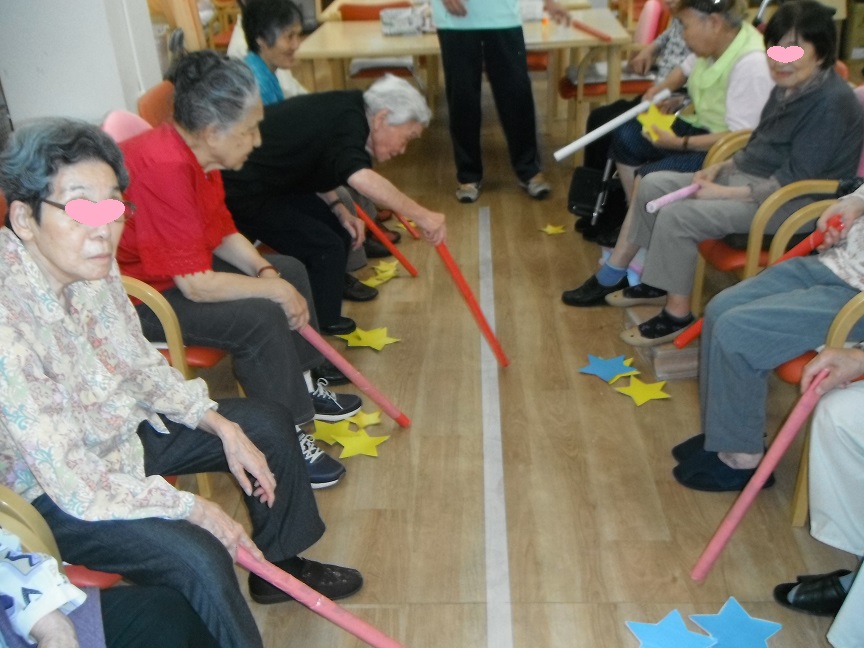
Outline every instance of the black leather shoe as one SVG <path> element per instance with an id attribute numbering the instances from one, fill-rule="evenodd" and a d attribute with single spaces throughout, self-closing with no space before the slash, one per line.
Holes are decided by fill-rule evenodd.
<path id="1" fill-rule="evenodd" d="M 390 252 L 383 244 L 376 240 L 368 237 L 363 244 L 367 258 L 382 258 L 391 256 Z"/>
<path id="2" fill-rule="evenodd" d="M 325 359 L 320 365 L 311 370 L 313 381 L 316 385 L 319 379 L 325 379 L 329 385 L 341 385 L 350 383 L 349 379 L 334 365 L 330 361 Z"/>
<path id="3" fill-rule="evenodd" d="M 677 445 L 672 448 L 671 452 L 673 456 L 679 463 L 685 460 L 700 450 L 704 449 L 705 438 L 705 434 L 698 434 Z"/>
<path id="4" fill-rule="evenodd" d="M 370 301 L 379 295 L 376 288 L 367 286 L 351 274 L 346 273 L 344 278 L 343 299 L 351 301 L 360 302 Z"/>
<path id="5" fill-rule="evenodd" d="M 334 324 L 324 327 L 325 326 L 320 327 L 321 333 L 328 335 L 346 335 L 352 333 L 357 327 L 355 321 L 349 318 L 340 316 Z"/>
<path id="6" fill-rule="evenodd" d="M 565 291 L 562 295 L 562 301 L 569 306 L 582 307 L 601 305 L 606 305 L 605 299 L 606 295 L 613 293 L 626 287 L 629 285 L 626 276 L 613 286 L 604 286 L 599 283 L 594 274 L 579 287 L 569 291 Z"/>
<path id="7" fill-rule="evenodd" d="M 840 578 L 850 573 L 848 570 L 838 570 L 830 573 L 812 576 L 799 576 L 796 583 L 785 583 L 775 586 L 773 593 L 775 601 L 784 607 L 808 614 L 820 616 L 835 616 L 839 611 L 847 595 L 840 582 Z M 788 598 L 789 591 L 798 586 L 791 603 Z"/>
<path id="8" fill-rule="evenodd" d="M 339 600 L 350 596 L 361 590 L 363 583 L 363 578 L 359 571 L 351 568 L 325 564 L 303 558 L 299 571 L 293 564 L 290 570 L 282 566 L 292 561 L 284 561 L 273 563 L 278 567 L 291 574 L 305 584 L 331 600 Z M 257 604 L 274 604 L 294 600 L 291 596 L 255 574 L 249 574 L 248 584 L 250 596 Z"/>

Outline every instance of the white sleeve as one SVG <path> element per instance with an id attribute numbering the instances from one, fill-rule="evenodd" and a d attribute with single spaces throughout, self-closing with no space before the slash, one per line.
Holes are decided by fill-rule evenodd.
<path id="1" fill-rule="evenodd" d="M 248 49 L 244 32 L 242 26 L 242 16 L 238 15 L 227 50 L 227 55 L 232 58 L 242 59 L 246 56 Z"/>
<path id="2" fill-rule="evenodd" d="M 692 72 L 697 58 L 695 54 L 690 53 L 679 66 L 682 70 L 686 77 L 689 78 Z"/>
<path id="3" fill-rule="evenodd" d="M 731 70 L 727 87 L 726 106 L 726 123 L 729 131 L 748 129 L 753 129 L 758 125 L 762 111 L 774 84 L 770 76 L 765 51 L 754 51 L 740 58 Z"/>

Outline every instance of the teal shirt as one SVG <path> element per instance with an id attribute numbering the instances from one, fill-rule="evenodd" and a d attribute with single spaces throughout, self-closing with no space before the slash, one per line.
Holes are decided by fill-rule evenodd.
<path id="1" fill-rule="evenodd" d="M 441 0 L 432 0 L 433 19 L 437 29 L 457 29 L 462 30 L 485 29 L 497 29 L 518 27 L 522 24 L 518 0 L 462 0 L 467 10 L 467 15 L 461 17 L 450 14 L 444 6 Z"/>

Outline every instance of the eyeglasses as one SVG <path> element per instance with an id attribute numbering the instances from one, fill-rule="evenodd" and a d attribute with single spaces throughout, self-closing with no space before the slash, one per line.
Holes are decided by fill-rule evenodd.
<path id="1" fill-rule="evenodd" d="M 732 3 L 728 0 L 689 0 L 685 6 L 705 14 L 718 13 L 722 13 L 728 10 Z"/>
<path id="2" fill-rule="evenodd" d="M 133 217 L 137 207 L 131 202 L 125 200 L 111 199 L 124 204 L 124 211 L 122 216 L 116 219 L 116 222 L 123 223 L 127 221 Z M 68 214 L 66 210 L 66 204 L 62 204 L 48 199 L 42 199 L 41 202 L 42 202 L 62 210 Z"/>

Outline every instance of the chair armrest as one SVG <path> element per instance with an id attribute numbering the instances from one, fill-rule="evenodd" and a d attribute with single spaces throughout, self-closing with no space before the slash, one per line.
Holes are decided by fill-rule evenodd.
<path id="1" fill-rule="evenodd" d="M 749 140 L 752 130 L 742 130 L 728 133 L 724 135 L 716 142 L 710 148 L 703 163 L 703 169 L 731 158 L 735 153 L 744 148 Z"/>
<path id="2" fill-rule="evenodd" d="M 826 340 L 826 346 L 831 347 L 843 347 L 845 344 L 852 329 L 864 315 L 864 292 L 857 295 L 847 302 L 835 317 L 829 330 Z"/>

